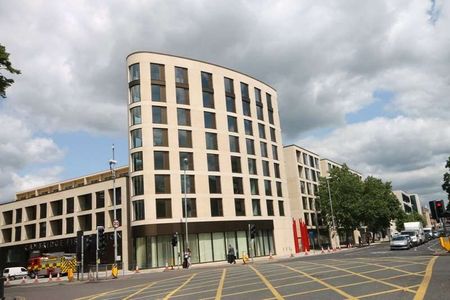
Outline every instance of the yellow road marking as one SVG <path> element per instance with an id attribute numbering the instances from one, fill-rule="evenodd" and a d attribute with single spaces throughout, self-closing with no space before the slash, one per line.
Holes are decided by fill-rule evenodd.
<path id="1" fill-rule="evenodd" d="M 400 267 L 411 265 L 409 262 L 405 262 L 399 265 L 392 266 L 388 266 L 382 265 L 376 263 L 364 262 L 364 264 L 372 266 L 377 266 L 382 268 L 384 268 L 379 270 L 386 270 L 388 269 L 397 271 L 403 273 L 418 276 L 422 276 L 416 273 L 419 273 L 417 272 L 412 272 L 400 269 L 397 268 Z M 345 269 L 349 269 L 351 268 L 347 268 Z"/>
<path id="2" fill-rule="evenodd" d="M 223 269 L 221 280 L 220 279 L 219 285 L 217 289 L 216 298 L 215 298 L 216 300 L 221 299 L 222 295 L 222 292 L 226 275 L 226 273 L 227 269 Z"/>
<path id="3" fill-rule="evenodd" d="M 321 289 L 317 289 L 308 291 L 301 292 L 285 295 L 285 297 L 289 297 L 301 295 L 317 292 L 322 291 L 329 290 L 329 288 L 319 288 Z M 274 299 L 276 298 L 267 298 L 264 300 Z"/>
<path id="4" fill-rule="evenodd" d="M 401 291 L 403 290 L 398 288 L 396 289 L 390 290 L 377 292 L 375 293 L 369 294 L 358 296 L 358 298 L 364 298 L 379 295 L 391 293 Z M 415 285 L 411 286 L 408 286 L 408 288 L 414 288 L 418 286 L 419 285 Z"/>
<path id="5" fill-rule="evenodd" d="M 124 298 L 123 299 L 123 300 L 127 300 L 133 297 L 134 296 L 135 296 L 148 288 L 154 285 L 155 283 L 156 282 L 152 282 L 136 292 Z"/>
<path id="6" fill-rule="evenodd" d="M 79 298 L 74 299 L 77 300 L 81 300 L 86 299 L 90 300 L 97 299 L 97 298 L 108 294 L 111 293 L 117 292 L 129 289 L 136 288 L 146 285 L 144 284 L 140 284 L 138 285 L 132 286 L 119 289 L 111 291 L 104 292 L 92 295 L 86 296 Z"/>
<path id="7" fill-rule="evenodd" d="M 191 281 L 197 274 L 198 273 L 195 273 L 180 286 L 165 296 L 163 299 L 166 300 L 170 298 L 172 296 L 178 291 Z"/>
<path id="8" fill-rule="evenodd" d="M 284 299 L 272 285 L 259 271 L 252 266 L 250 265 L 249 267 L 255 272 L 269 289 L 275 297 L 275 299 L 281 300 L 279 299 Z"/>
<path id="9" fill-rule="evenodd" d="M 426 293 L 432 275 L 433 267 L 437 258 L 437 256 L 434 256 L 429 262 L 426 268 L 426 272 L 418 290 L 417 291 L 416 295 L 414 298 L 414 300 L 424 299 L 424 297 Z"/>
<path id="10" fill-rule="evenodd" d="M 339 289 L 334 286 L 323 281 L 304 272 L 301 271 L 285 265 L 281 265 L 287 268 L 293 270 L 291 271 L 297 272 L 321 284 L 334 291 L 347 298 L 352 299 L 356 299 L 356 298 L 345 292 Z"/>
<path id="11" fill-rule="evenodd" d="M 385 280 L 388 280 L 395 279 L 408 276 L 413 276 L 409 274 L 402 274 L 400 275 L 393 276 L 389 277 L 383 279 Z M 422 272 L 418 272 L 417 275 L 424 275 L 424 272 L 426 271 L 420 271 Z"/>

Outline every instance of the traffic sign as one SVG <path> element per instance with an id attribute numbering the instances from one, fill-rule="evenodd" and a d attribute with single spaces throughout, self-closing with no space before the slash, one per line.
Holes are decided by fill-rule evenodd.
<path id="1" fill-rule="evenodd" d="M 113 226 L 114 228 L 118 228 L 120 225 L 119 221 L 118 220 L 114 220 L 113 222 Z"/>

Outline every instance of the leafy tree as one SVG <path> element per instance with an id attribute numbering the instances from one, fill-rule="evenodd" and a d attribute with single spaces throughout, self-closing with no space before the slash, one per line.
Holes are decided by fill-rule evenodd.
<path id="1" fill-rule="evenodd" d="M 9 54 L 4 46 L 0 44 L 0 70 L 7 70 L 9 73 L 14 74 L 21 74 L 20 70 L 13 68 L 11 63 L 9 60 Z M 14 82 L 14 80 L 9 78 L 6 78 L 1 72 L 0 75 L 0 95 L 2 98 L 6 98 L 6 89 L 11 86 Z"/>
<path id="2" fill-rule="evenodd" d="M 443 177 L 443 181 L 442 188 L 448 195 L 448 199 L 450 200 L 450 155 L 446 162 L 445 168 L 448 169 L 448 172 L 444 173 Z M 449 210 L 450 208 L 450 201 L 449 204 L 447 206 L 447 210 Z"/>
<path id="3" fill-rule="evenodd" d="M 419 221 L 423 223 L 421 224 L 425 224 L 425 220 L 423 216 L 420 214 L 416 212 L 413 212 L 408 214 L 403 211 L 401 211 L 401 212 L 396 220 L 396 227 L 397 231 L 401 231 L 404 230 L 404 223 L 407 222 L 415 222 Z"/>

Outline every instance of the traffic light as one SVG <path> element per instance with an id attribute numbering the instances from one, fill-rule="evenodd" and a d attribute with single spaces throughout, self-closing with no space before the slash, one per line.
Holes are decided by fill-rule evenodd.
<path id="1" fill-rule="evenodd" d="M 82 230 L 78 230 L 80 231 L 77 231 L 77 240 L 76 245 L 77 261 L 81 261 L 81 251 L 82 253 L 81 246 L 83 237 L 83 233 L 84 234 Z"/>
<path id="2" fill-rule="evenodd" d="M 444 200 L 436 200 L 436 201 L 435 205 L 436 209 L 437 218 L 443 218 L 444 216 L 445 209 L 444 206 Z"/>
<path id="3" fill-rule="evenodd" d="M 250 229 L 250 235 L 251 239 L 254 239 L 256 235 L 256 226 L 255 224 L 251 224 Z"/>
<path id="4" fill-rule="evenodd" d="M 99 252 L 100 256 L 104 256 L 103 255 L 106 249 L 106 238 L 103 226 L 98 226 L 97 229 L 97 239 L 98 243 L 97 248 Z"/>
<path id="5" fill-rule="evenodd" d="M 176 247 L 178 242 L 177 240 L 177 236 L 178 235 L 174 234 L 171 241 L 173 247 Z"/>

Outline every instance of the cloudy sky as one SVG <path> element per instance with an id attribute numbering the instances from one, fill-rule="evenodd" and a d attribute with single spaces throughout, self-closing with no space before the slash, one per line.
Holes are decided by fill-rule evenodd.
<path id="1" fill-rule="evenodd" d="M 14 77 L 16 82 L 7 92 L 7 101 L 0 100 L 0 202 L 13 200 L 15 192 L 39 185 L 80 176 L 108 168 L 112 142 L 116 145 L 118 165 L 127 165 L 127 127 L 126 114 L 127 92 L 125 57 L 135 50 L 156 51 L 198 59 L 229 67 L 251 75 L 277 88 L 285 144 L 297 144 L 338 162 L 344 162 L 365 175 L 373 175 L 393 183 L 394 188 L 420 194 L 423 202 L 446 197 L 441 188 L 445 162 L 450 153 L 450 5 L 444 1 L 407 0 L 385 1 L 191 1 L 14 1 L 0 0 L 0 42 L 7 47 L 13 65 L 22 71 L 22 75 Z"/>

